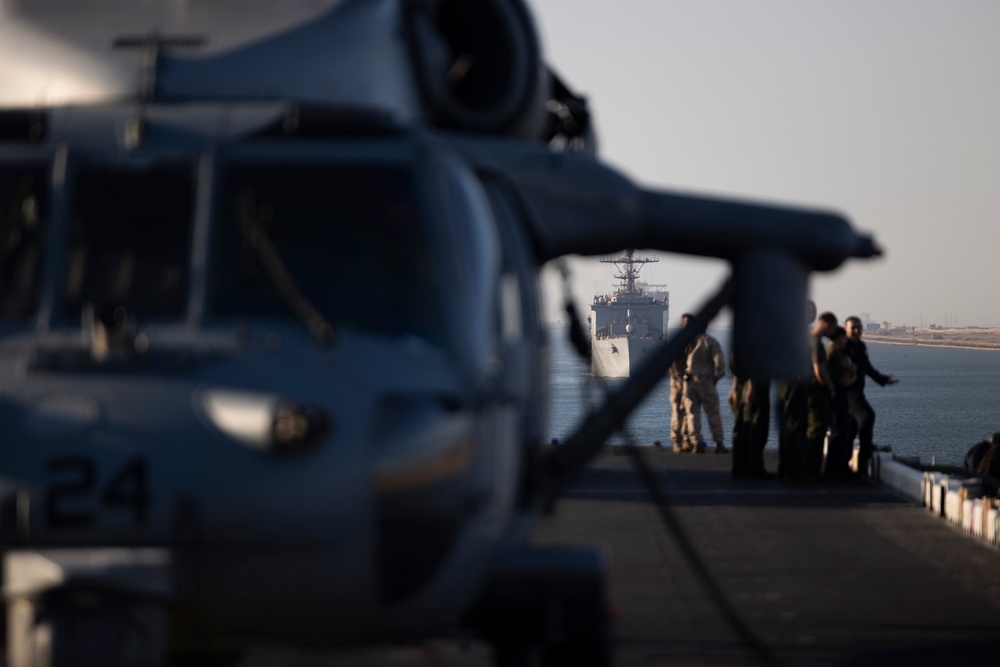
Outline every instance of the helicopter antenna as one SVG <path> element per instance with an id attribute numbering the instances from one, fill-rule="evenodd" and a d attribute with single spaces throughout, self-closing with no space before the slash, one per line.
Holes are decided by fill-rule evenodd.
<path id="1" fill-rule="evenodd" d="M 199 36 L 165 36 L 154 30 L 145 36 L 118 36 L 112 44 L 113 49 L 131 49 L 140 50 L 139 97 L 140 106 L 137 114 L 125 123 L 123 139 L 127 148 L 134 149 L 143 141 L 147 131 L 145 116 L 145 105 L 156 98 L 158 74 L 162 52 L 170 48 L 197 48 L 203 46 L 205 39 Z"/>
<path id="2" fill-rule="evenodd" d="M 145 103 L 151 101 L 156 97 L 157 77 L 162 53 L 167 49 L 180 48 L 198 48 L 204 45 L 205 38 L 195 35 L 161 35 L 157 30 L 145 35 L 135 36 L 123 35 L 116 38 L 112 45 L 113 49 L 134 49 L 141 50 L 140 69 L 140 100 Z"/>

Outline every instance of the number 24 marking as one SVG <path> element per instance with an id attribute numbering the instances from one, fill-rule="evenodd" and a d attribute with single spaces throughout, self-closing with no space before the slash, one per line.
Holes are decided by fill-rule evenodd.
<path id="1" fill-rule="evenodd" d="M 86 456 L 56 458 L 48 461 L 46 468 L 49 473 L 62 479 L 48 487 L 45 497 L 45 512 L 49 525 L 53 527 L 81 527 L 93 525 L 97 522 L 93 511 L 67 509 L 65 505 L 74 502 L 78 504 L 86 501 L 97 492 L 97 475 L 95 462 Z M 133 521 L 137 524 L 144 524 L 151 501 L 148 488 L 148 473 L 146 461 L 143 457 L 136 457 L 127 461 L 121 469 L 110 478 L 99 498 L 106 507 L 131 509 Z"/>

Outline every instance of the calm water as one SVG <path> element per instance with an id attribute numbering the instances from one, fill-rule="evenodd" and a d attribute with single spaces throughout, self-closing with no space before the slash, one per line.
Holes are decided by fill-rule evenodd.
<path id="1" fill-rule="evenodd" d="M 892 446 L 894 452 L 928 461 L 933 457 L 939 463 L 960 464 L 968 448 L 994 432 L 1000 432 L 1000 352 L 878 344 L 868 340 L 869 355 L 874 366 L 883 373 L 894 375 L 901 381 L 896 385 L 880 387 L 869 379 L 866 385 L 866 396 L 876 411 L 875 444 Z M 574 354 L 568 343 L 566 329 L 551 329 L 550 333 L 551 367 L 550 437 L 567 438 L 590 406 L 598 404 L 601 390 L 598 380 L 589 375 L 589 365 Z M 669 382 L 665 379 L 632 416 L 629 427 L 636 442 L 647 446 L 658 439 L 669 446 Z M 725 401 L 731 387 L 728 376 L 719 383 L 720 402 L 728 446 L 733 423 L 732 415 Z M 727 349 L 728 331 L 712 331 Z M 773 423 L 768 447 L 777 447 L 776 431 Z M 622 437 L 617 434 L 611 442 L 622 443 Z M 703 418 L 703 433 L 709 433 Z"/>

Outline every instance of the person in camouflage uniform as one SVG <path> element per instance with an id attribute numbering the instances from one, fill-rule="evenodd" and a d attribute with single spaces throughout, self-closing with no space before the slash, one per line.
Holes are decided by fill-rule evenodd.
<path id="1" fill-rule="evenodd" d="M 670 398 L 671 414 L 670 429 L 673 451 L 678 453 L 693 451 L 687 441 L 686 416 L 684 410 L 684 377 L 687 361 L 687 355 L 685 351 L 670 366 Z"/>
<path id="2" fill-rule="evenodd" d="M 726 453 L 730 451 L 725 446 L 718 395 L 716 385 L 725 374 L 725 360 L 721 345 L 718 340 L 702 331 L 688 347 L 684 381 L 684 406 L 687 428 L 687 444 L 696 452 L 705 451 L 701 431 L 701 411 L 704 410 L 715 445 L 715 453 Z M 682 317 L 682 327 L 687 326 L 694 316 L 685 313 Z"/>

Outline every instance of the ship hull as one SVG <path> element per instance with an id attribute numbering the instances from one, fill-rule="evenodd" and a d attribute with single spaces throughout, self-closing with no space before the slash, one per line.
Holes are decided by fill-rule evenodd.
<path id="1" fill-rule="evenodd" d="M 591 369 L 593 375 L 598 377 L 619 378 L 629 377 L 641 364 L 644 360 L 662 341 L 658 339 L 640 338 L 616 337 L 592 340 Z"/>

